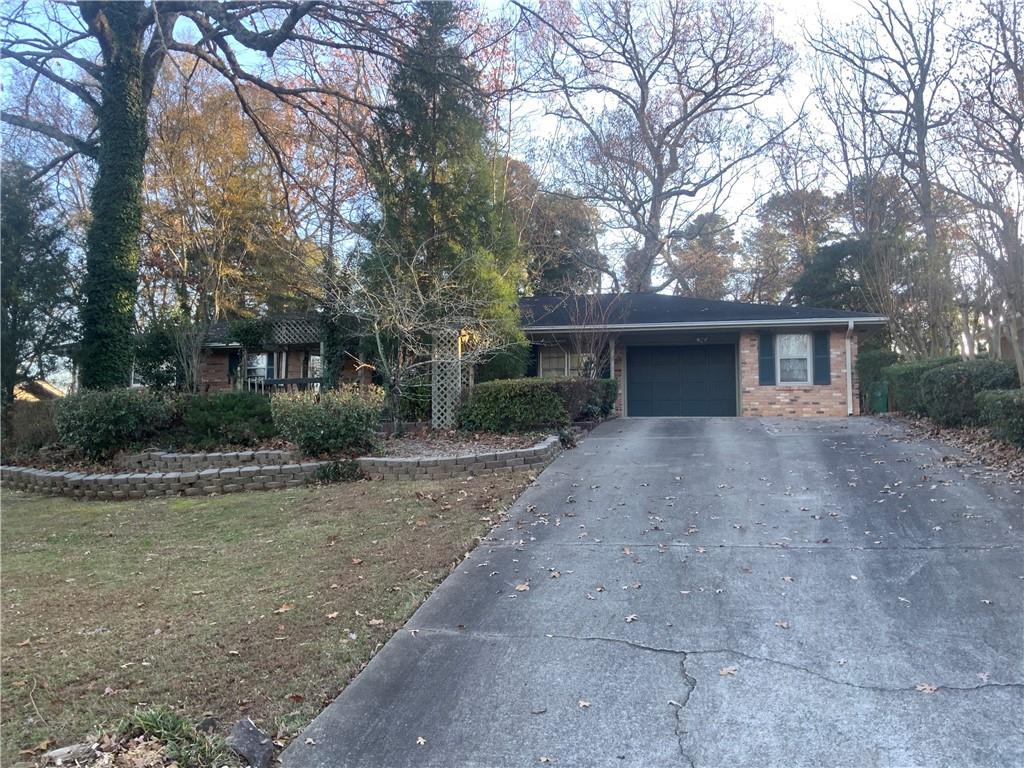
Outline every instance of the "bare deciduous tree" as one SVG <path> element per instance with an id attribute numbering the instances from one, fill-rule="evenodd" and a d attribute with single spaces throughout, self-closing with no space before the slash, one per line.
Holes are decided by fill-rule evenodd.
<path id="1" fill-rule="evenodd" d="M 919 277 L 924 281 L 930 353 L 948 352 L 953 346 L 952 319 L 956 309 L 953 300 L 949 250 L 943 242 L 935 167 L 939 164 L 935 132 L 949 120 L 952 79 L 958 58 L 958 45 L 944 27 L 951 8 L 950 0 L 925 0 L 910 8 L 903 0 L 866 0 L 864 19 L 840 29 L 823 23 L 818 33 L 810 37 L 810 43 L 822 58 L 833 60 L 832 75 L 838 80 L 854 83 L 844 94 L 860 101 L 852 103 L 855 119 L 842 121 L 845 126 L 861 129 L 846 135 L 854 140 L 847 147 L 862 146 L 862 161 L 875 165 L 891 158 L 915 201 L 924 238 L 925 266 Z M 837 116 L 842 114 L 843 106 L 832 109 Z"/>
<path id="2" fill-rule="evenodd" d="M 961 106 L 943 133 L 953 149 L 943 175 L 946 186 L 971 206 L 973 226 L 968 231 L 981 266 L 990 278 L 982 282 L 992 287 L 987 295 L 980 296 L 976 307 L 985 317 L 985 324 L 995 331 L 991 340 L 994 354 L 999 356 L 1004 334 L 1009 340 L 1020 378 L 1024 381 L 1024 237 L 1024 30 L 1024 3 L 1019 0 L 988 0 L 982 4 L 981 15 L 961 32 L 966 59 L 962 77 L 958 79 Z"/>
<path id="3" fill-rule="evenodd" d="M 660 290 L 673 280 L 659 271 L 672 233 L 698 213 L 711 213 L 750 162 L 778 139 L 782 129 L 770 126 L 757 111 L 764 98 L 779 90 L 793 61 L 792 50 L 775 35 L 770 15 L 752 0 L 654 0 L 644 3 L 616 0 L 568 0 L 545 5 L 543 15 L 520 5 L 532 18 L 538 33 L 534 46 L 552 113 L 571 128 L 565 171 L 576 192 L 608 212 L 608 227 L 624 241 L 623 286 L 628 291 Z"/>

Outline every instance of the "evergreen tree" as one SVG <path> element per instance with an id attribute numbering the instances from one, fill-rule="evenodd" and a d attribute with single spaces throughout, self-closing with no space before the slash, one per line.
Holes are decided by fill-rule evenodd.
<path id="1" fill-rule="evenodd" d="M 2 395 L 5 408 L 13 401 L 15 388 L 22 381 L 43 377 L 53 368 L 58 345 L 68 340 L 72 318 L 68 252 L 62 243 L 62 232 L 53 219 L 53 203 L 39 182 L 32 181 L 28 166 L 13 160 L 5 166 L 2 176 L 2 206 L 0 214 L 0 293 L 2 300 L 0 331 L 0 372 L 2 376 Z"/>
<path id="2" fill-rule="evenodd" d="M 479 87 L 479 74 L 466 60 L 457 40 L 458 5 L 451 3 L 418 3 L 415 8 L 417 37 L 404 54 L 389 84 L 393 102 L 378 119 L 379 141 L 371 177 L 380 208 L 380 219 L 372 229 L 371 249 L 362 266 L 372 286 L 374 280 L 403 278 L 443 282 L 490 305 L 488 311 L 494 318 L 508 316 L 510 328 L 515 318 L 515 288 L 523 272 L 510 217 L 501 201 L 503 192 L 493 178 L 485 149 L 484 100 Z"/>

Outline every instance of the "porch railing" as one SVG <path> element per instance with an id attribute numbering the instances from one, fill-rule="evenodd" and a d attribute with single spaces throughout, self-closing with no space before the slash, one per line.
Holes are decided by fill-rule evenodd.
<path id="1" fill-rule="evenodd" d="M 285 392 L 310 391 L 319 391 L 322 383 L 322 378 L 265 378 L 257 377 L 245 379 L 243 383 L 244 389 L 248 391 L 269 394 Z"/>

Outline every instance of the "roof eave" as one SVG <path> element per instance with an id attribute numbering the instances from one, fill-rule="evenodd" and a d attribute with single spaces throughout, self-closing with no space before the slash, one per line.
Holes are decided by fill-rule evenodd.
<path id="1" fill-rule="evenodd" d="M 860 317 L 779 319 L 771 320 L 699 321 L 655 323 L 609 324 L 530 326 L 522 327 L 525 333 L 576 332 L 583 331 L 646 331 L 675 330 L 738 329 L 786 327 L 848 326 L 852 320 L 854 327 L 877 326 L 885 325 L 889 320 L 883 316 L 866 316 Z"/>

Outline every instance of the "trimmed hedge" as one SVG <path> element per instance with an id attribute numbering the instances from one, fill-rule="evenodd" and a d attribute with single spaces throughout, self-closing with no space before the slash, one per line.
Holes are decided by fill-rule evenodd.
<path id="1" fill-rule="evenodd" d="M 468 401 L 460 408 L 459 421 L 462 428 L 471 431 L 509 432 L 528 431 L 541 428 L 567 426 L 570 420 L 569 414 L 558 380 L 534 378 L 496 380 L 479 384 L 472 389 Z"/>
<path id="2" fill-rule="evenodd" d="M 617 392 L 616 381 L 578 378 L 523 378 L 490 381 L 476 385 L 460 412 L 459 418 L 462 428 L 473 431 L 511 432 L 563 427 L 576 420 L 601 418 L 611 413 Z"/>
<path id="3" fill-rule="evenodd" d="M 1024 447 L 1024 389 L 1008 389 L 1006 390 L 988 390 L 980 392 L 975 396 L 979 423 L 987 427 L 991 433 L 995 437 Z"/>
<path id="4" fill-rule="evenodd" d="M 313 392 L 280 394 L 272 397 L 271 406 L 274 422 L 281 435 L 297 445 L 303 453 L 310 456 L 337 455 L 350 457 L 364 453 L 375 447 L 377 430 L 383 413 L 383 391 L 379 388 L 348 385 L 314 394 Z"/>
<path id="5" fill-rule="evenodd" d="M 192 396 L 183 399 L 179 442 L 198 448 L 204 448 L 221 445 L 254 445 L 278 435 L 278 431 L 274 423 L 270 398 L 262 394 L 242 392 L 224 392 Z"/>
<path id="6" fill-rule="evenodd" d="M 111 390 L 87 390 L 61 399 L 56 407 L 55 424 L 62 443 L 77 448 L 91 458 L 105 458 L 120 450 L 143 441 L 169 426 L 175 418 L 176 408 L 172 400 L 157 393 L 145 390 L 115 389 Z"/>
<path id="7" fill-rule="evenodd" d="M 929 418 L 944 426 L 958 426 L 975 422 L 978 416 L 977 405 L 975 399 L 976 394 L 985 390 L 1016 388 L 1020 385 L 1015 366 L 1011 363 L 1004 361 L 977 359 L 942 366 L 926 372 L 920 379 L 920 395 Z"/>
<path id="8" fill-rule="evenodd" d="M 922 376 L 933 369 L 955 363 L 960 361 L 959 356 L 909 362 L 897 364 L 884 369 L 883 373 L 889 385 L 890 404 L 893 410 L 921 415 L 926 414 L 926 407 L 921 397 L 920 384 Z"/>

